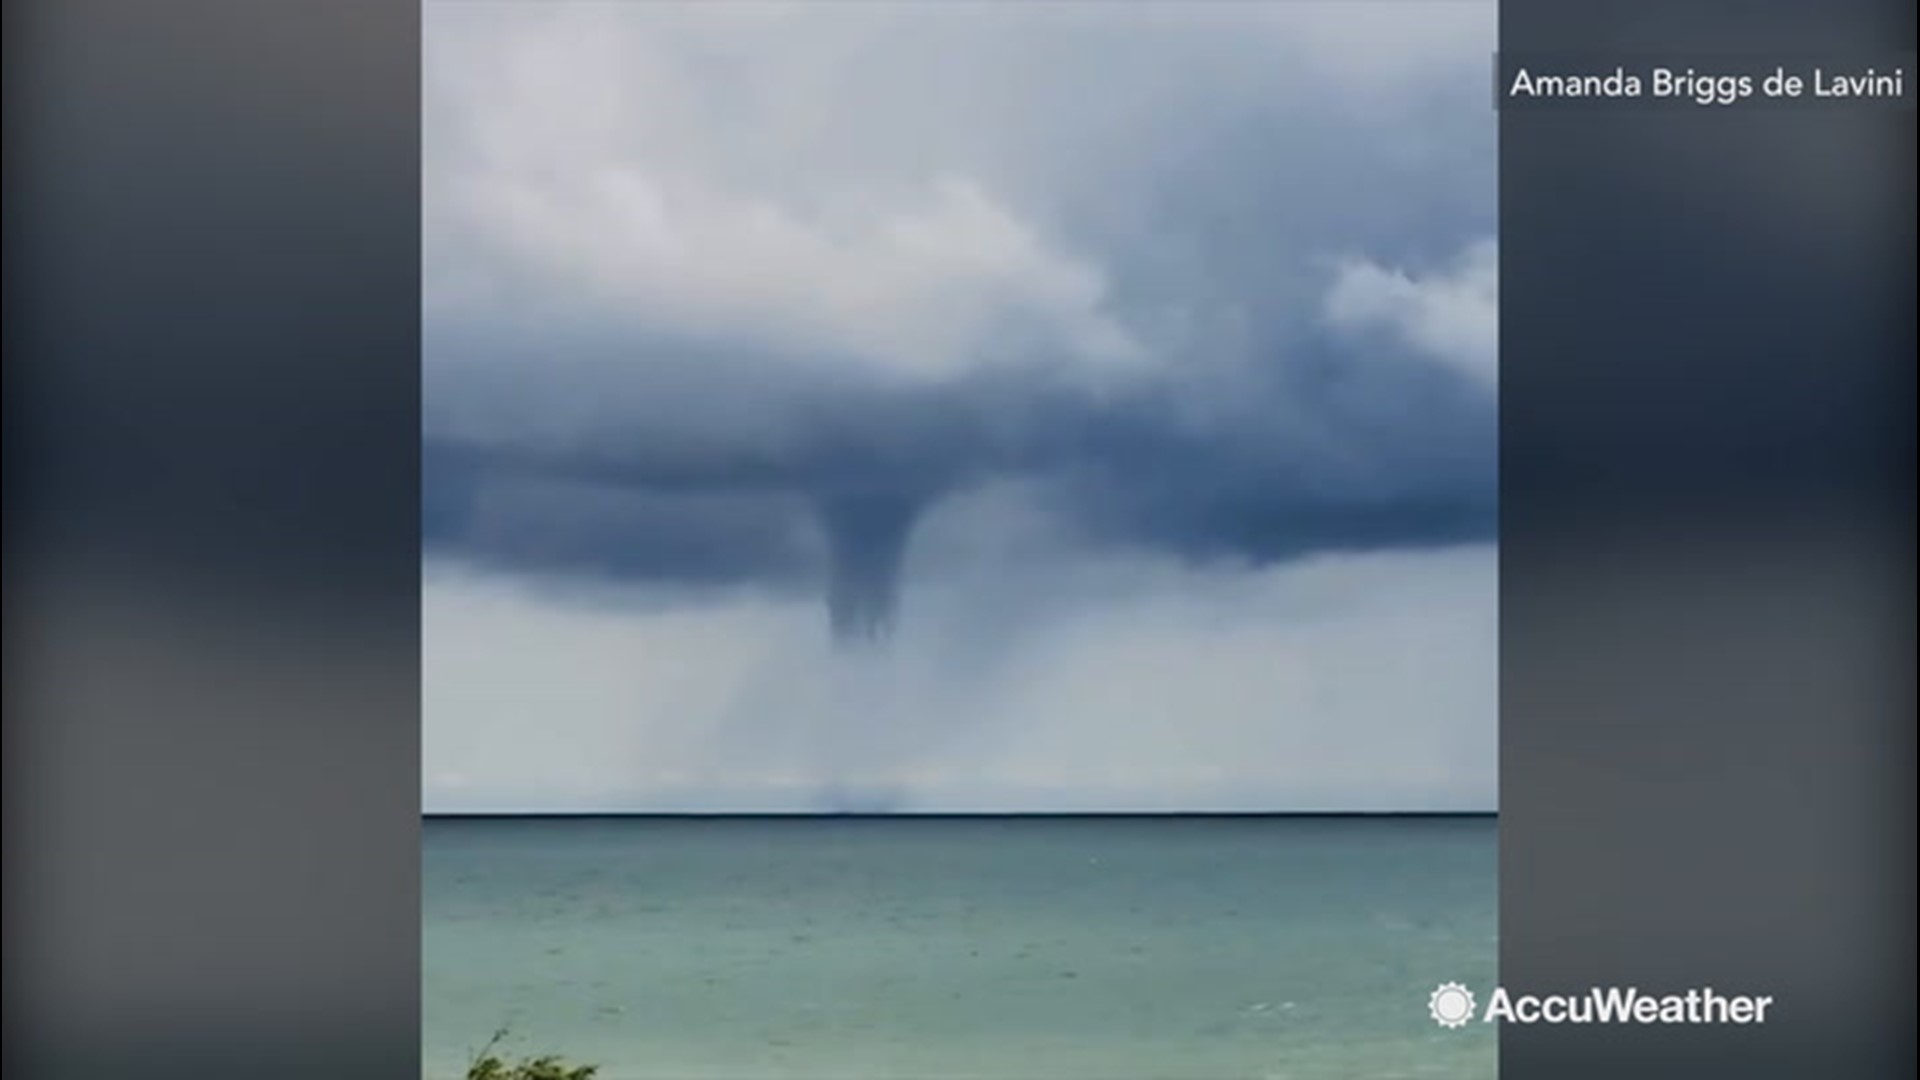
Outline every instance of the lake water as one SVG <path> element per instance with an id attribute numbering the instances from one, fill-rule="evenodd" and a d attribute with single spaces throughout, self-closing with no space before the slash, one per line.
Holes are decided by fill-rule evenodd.
<path id="1" fill-rule="evenodd" d="M 1426 1013 L 1435 984 L 1457 980 L 1482 993 L 1496 981 L 1496 824 L 1493 818 L 1118 818 L 675 818 L 428 820 L 424 840 L 424 1053 L 428 1078 L 460 1078 L 471 1051 L 504 1026 L 511 1053 L 553 1052 L 602 1066 L 601 1080 L 1363 1080 L 1496 1076 L 1497 1038 L 1490 1024 L 1443 1030 Z"/>

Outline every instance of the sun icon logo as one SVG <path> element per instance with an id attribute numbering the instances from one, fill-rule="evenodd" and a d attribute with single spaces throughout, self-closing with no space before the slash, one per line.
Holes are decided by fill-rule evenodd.
<path id="1" fill-rule="evenodd" d="M 1461 984 L 1454 982 L 1448 982 L 1439 985 L 1429 996 L 1429 1012 L 1435 1022 L 1444 1028 L 1455 1029 L 1464 1026 L 1471 1018 L 1475 1009 L 1475 998 L 1471 991 Z"/>

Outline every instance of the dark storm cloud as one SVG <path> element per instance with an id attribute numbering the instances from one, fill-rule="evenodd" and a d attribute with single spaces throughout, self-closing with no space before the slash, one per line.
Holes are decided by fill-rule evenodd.
<path id="1" fill-rule="evenodd" d="M 1455 254 L 1492 232 L 1492 129 L 1477 45 L 1428 64 L 1415 26 L 1399 38 L 1406 55 L 1328 88 L 1338 62 L 1292 77 L 1261 36 L 1280 20 L 1284 38 L 1360 52 L 1345 21 L 1302 11 L 1090 17 L 945 14 L 957 54 L 996 44 L 1052 66 L 979 72 L 925 56 L 927 32 L 878 34 L 890 44 L 826 91 L 808 56 L 830 62 L 844 44 L 824 19 L 775 27 L 763 98 L 672 51 L 691 22 L 661 13 L 630 45 L 631 87 L 588 81 L 591 51 L 515 52 L 524 65 L 569 60 L 516 96 L 429 109 L 429 220 L 450 215 L 458 192 L 489 191 L 481 215 L 429 227 L 429 292 L 492 273 L 495 299 L 428 310 L 424 530 L 431 551 L 508 568 L 678 582 L 783 583 L 819 572 L 822 501 L 872 495 L 922 504 L 999 477 L 1035 480 L 1067 530 L 1086 542 L 1259 563 L 1317 551 L 1439 545 L 1493 535 L 1494 412 L 1489 388 L 1428 355 L 1452 341 L 1445 288 L 1425 307 L 1413 280 L 1381 275 L 1368 333 L 1329 325 L 1324 308 L 1343 256 L 1440 277 Z M 455 84 L 486 18 L 464 15 L 428 63 Z M 906 177 L 904 201 L 819 211 L 855 179 Z M 798 103 L 852 113 L 843 130 L 807 113 L 808 138 L 787 137 Z M 756 55 L 756 28 L 744 21 L 714 38 L 741 56 Z M 721 120 L 750 117 L 777 158 Z M 1019 109 L 992 106 L 1001 82 L 1023 86 Z M 528 37 L 554 44 L 583 27 L 560 23 Z M 968 182 L 915 187 L 922 172 L 963 174 Z M 579 280 L 554 282 L 554 267 L 582 268 Z"/>
<path id="2" fill-rule="evenodd" d="M 493 568 L 632 580 L 662 580 L 701 585 L 751 584 L 782 586 L 808 581 L 820 557 L 805 503 L 776 492 L 662 492 L 553 479 L 531 479 L 503 474 L 485 476 L 461 505 L 429 515 L 428 550 L 455 550 L 473 562 Z"/>
<path id="3" fill-rule="evenodd" d="M 1199 394 L 1156 385 L 1093 400 L 1062 388 L 989 380 L 918 391 L 793 386 L 767 379 L 757 364 L 708 365 L 700 377 L 744 422 L 738 439 L 707 441 L 686 417 L 628 411 L 629 424 L 603 427 L 590 443 L 495 440 L 430 433 L 426 447 L 427 534 L 432 547 L 506 565 L 671 580 L 789 580 L 820 556 L 805 498 L 864 491 L 899 492 L 934 500 L 955 489 L 1007 476 L 1042 481 L 1053 508 L 1091 541 L 1162 548 L 1178 554 L 1265 562 L 1315 551 L 1434 545 L 1489 538 L 1494 524 L 1494 430 L 1491 400 L 1478 388 L 1420 362 L 1384 356 L 1295 365 L 1281 374 L 1244 374 Z"/>

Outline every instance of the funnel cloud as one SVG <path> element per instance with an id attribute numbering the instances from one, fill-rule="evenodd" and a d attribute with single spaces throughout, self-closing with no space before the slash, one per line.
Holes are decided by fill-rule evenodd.
<path id="1" fill-rule="evenodd" d="M 922 504 L 916 496 L 895 492 L 859 492 L 819 497 L 817 509 L 828 544 L 830 565 L 827 598 L 831 630 L 835 640 L 844 644 L 875 643 L 890 635 L 898 612 L 900 579 L 906 548 Z"/>
<path id="2" fill-rule="evenodd" d="M 429 807 L 499 809 L 1488 809 L 1493 795 L 1497 259 L 1493 135 L 1483 84 L 1495 13 L 1491 2 L 1023 5 L 434 3 L 424 9 L 423 535 L 430 623 L 426 784 Z"/>

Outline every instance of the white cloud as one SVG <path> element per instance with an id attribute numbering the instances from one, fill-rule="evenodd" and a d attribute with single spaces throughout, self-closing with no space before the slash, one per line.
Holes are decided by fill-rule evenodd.
<path id="1" fill-rule="evenodd" d="M 835 232 L 773 203 L 653 177 L 637 168 L 605 167 L 542 180 L 507 169 L 462 180 L 450 210 L 484 226 L 493 250 L 523 271 L 565 286 L 577 300 L 696 336 L 737 335 L 768 346 L 791 342 L 914 376 L 943 377 L 1003 359 L 996 346 L 1018 347 L 1023 322 L 1037 331 L 1041 357 L 1060 355 L 1095 365 L 1123 364 L 1139 359 L 1139 347 L 1101 308 L 1104 286 L 1098 269 L 1048 248 L 1028 227 L 967 178 L 939 177 L 910 204 L 884 211 Z"/>
<path id="2" fill-rule="evenodd" d="M 1489 239 L 1470 244 L 1450 265 L 1431 273 L 1415 275 L 1363 259 L 1349 260 L 1340 267 L 1325 297 L 1324 313 L 1333 326 L 1348 330 L 1384 330 L 1435 361 L 1489 386 L 1498 380 L 1498 259 L 1496 243 Z"/>
<path id="3" fill-rule="evenodd" d="M 831 119 L 777 94 L 824 94 L 814 105 L 831 111 L 842 98 L 826 71 L 771 65 L 792 78 L 773 86 L 759 70 L 761 30 L 785 22 L 780 8 L 763 12 L 770 24 L 736 14 L 713 23 L 671 8 L 568 7 L 538 18 L 520 12 L 507 33 L 450 36 L 428 52 L 429 82 L 440 90 L 428 124 L 443 141 L 427 157 L 429 297 L 435 309 L 476 310 L 536 298 L 554 312 L 613 313 L 651 328 L 861 361 L 904 375 L 935 378 L 1020 356 L 1112 366 L 1138 360 L 1139 348 L 1103 310 L 1105 285 L 1099 268 L 1043 237 L 977 178 L 949 168 L 826 176 L 805 132 Z M 740 102 L 716 103 L 715 71 L 700 62 L 728 49 L 752 51 L 756 78 Z M 768 176 L 741 147 L 757 140 L 787 146 L 792 171 Z"/>
<path id="4" fill-rule="evenodd" d="M 1103 190 L 1149 140 L 1185 130 L 1225 99 L 1319 120 L 1382 123 L 1420 98 L 1405 89 L 1484 62 L 1491 3 L 1056 6 L 720 4 L 440 4 L 427 9 L 425 170 L 427 289 L 432 312 L 615 316 L 665 331 L 737 341 L 790 354 L 857 362 L 905 377 L 940 378 L 986 365 L 1030 362 L 1137 371 L 1149 349 L 1111 308 L 1103 254 L 1055 229 L 1060 209 Z"/>

